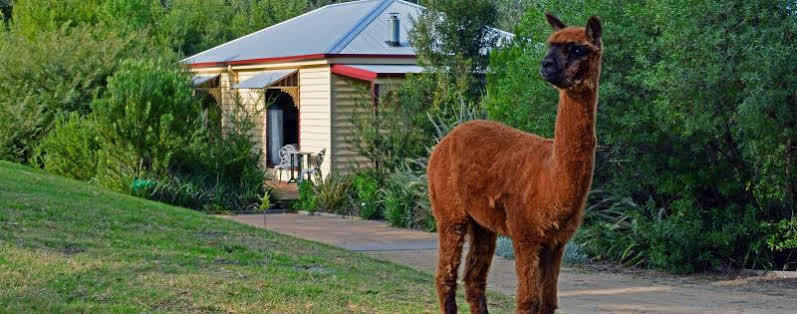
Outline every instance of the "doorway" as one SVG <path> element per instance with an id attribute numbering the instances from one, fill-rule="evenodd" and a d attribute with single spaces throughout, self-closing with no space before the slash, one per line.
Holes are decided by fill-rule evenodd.
<path id="1" fill-rule="evenodd" d="M 268 108 L 266 117 L 267 133 L 267 160 L 269 167 L 280 163 L 280 159 L 279 152 L 282 147 L 289 144 L 294 145 L 298 150 L 299 138 L 299 112 L 292 98 L 285 92 L 278 90 L 269 90 L 267 97 L 272 103 Z"/>

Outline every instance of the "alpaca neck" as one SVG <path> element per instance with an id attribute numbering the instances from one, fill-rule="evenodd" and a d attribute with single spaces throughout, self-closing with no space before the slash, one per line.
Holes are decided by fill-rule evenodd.
<path id="1" fill-rule="evenodd" d="M 595 88 L 577 92 L 560 90 L 558 110 L 556 122 L 553 149 L 552 178 L 561 189 L 558 194 L 562 197 L 563 204 L 574 202 L 573 206 L 581 207 L 592 181 L 597 140 L 595 126 L 597 98 L 597 82 L 594 83 Z"/>

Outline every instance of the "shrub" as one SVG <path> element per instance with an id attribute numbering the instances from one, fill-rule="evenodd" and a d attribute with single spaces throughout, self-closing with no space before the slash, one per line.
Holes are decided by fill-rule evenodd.
<path id="1" fill-rule="evenodd" d="M 0 82 L 0 116 L 3 120 L 0 124 L 0 158 L 20 162 L 27 162 L 43 137 L 54 127 L 55 117 L 75 112 L 85 116 L 90 110 L 89 105 L 95 95 L 104 91 L 107 78 L 117 69 L 120 59 L 144 55 L 141 48 L 146 46 L 146 41 L 135 33 L 122 37 L 106 31 L 88 27 L 62 28 L 39 33 L 36 38 L 29 38 L 15 32 L 0 30 Z"/>
<path id="2" fill-rule="evenodd" d="M 175 150 L 170 160 L 169 175 L 176 176 L 192 181 L 197 186 L 209 192 L 211 204 L 205 206 L 228 211 L 259 210 L 263 196 L 269 190 L 265 184 L 266 174 L 263 168 L 260 150 L 256 148 L 251 135 L 255 124 L 255 120 L 262 112 L 264 106 L 245 106 L 236 92 L 224 96 L 232 99 L 232 103 L 223 114 L 229 126 L 223 130 L 216 124 L 208 123 L 206 128 L 199 128 L 188 136 L 190 143 L 185 147 Z M 264 99 L 257 99 L 258 104 L 265 104 Z"/>
<path id="3" fill-rule="evenodd" d="M 317 210 L 317 199 L 314 184 L 309 180 L 303 180 L 299 185 L 298 191 L 299 195 L 299 199 L 292 204 L 293 208 L 297 210 L 303 210 L 308 212 L 312 214 Z"/>
<path id="4" fill-rule="evenodd" d="M 574 241 L 569 241 L 565 246 L 562 261 L 563 263 L 572 265 L 577 264 L 585 264 L 589 259 L 587 255 L 579 244 Z M 514 260 L 515 256 L 513 245 L 511 239 L 501 235 L 497 240 L 495 254 L 505 259 Z"/>
<path id="5" fill-rule="evenodd" d="M 178 206 L 195 209 L 206 209 L 205 206 L 211 203 L 211 196 L 209 192 L 203 189 L 190 180 L 185 180 L 178 177 L 165 177 L 159 180 L 147 180 L 154 184 L 142 184 L 141 187 L 132 189 L 133 196 L 134 195 Z"/>
<path id="6" fill-rule="evenodd" d="M 572 265 L 579 264 L 583 264 L 588 262 L 589 258 L 587 254 L 582 249 L 581 245 L 571 240 L 567 243 L 565 247 L 565 251 L 563 257 L 563 263 Z"/>
<path id="7" fill-rule="evenodd" d="M 429 203 L 428 196 L 427 182 L 424 170 L 417 168 L 423 164 L 413 161 L 409 161 L 395 173 L 390 176 L 382 191 L 384 205 L 385 215 L 391 225 L 398 227 L 403 227 L 428 231 L 434 231 L 436 228 L 436 223 Z"/>
<path id="8" fill-rule="evenodd" d="M 499 236 L 497 240 L 495 254 L 506 259 L 513 260 L 515 257 L 512 242 L 510 238 L 503 236 Z"/>
<path id="9" fill-rule="evenodd" d="M 538 67 L 544 52 L 546 34 L 551 33 L 543 14 L 551 7 L 567 8 L 556 13 L 567 23 L 582 24 L 591 13 L 605 19 L 604 54 L 598 116 L 598 157 L 596 161 L 594 187 L 607 191 L 609 199 L 591 198 L 590 202 L 630 200 L 617 206 L 618 211 L 586 218 L 584 228 L 591 235 L 585 238 L 584 249 L 596 257 L 612 259 L 625 264 L 660 267 L 673 272 L 689 272 L 732 267 L 795 267 L 796 250 L 767 244 L 768 239 L 781 238 L 773 226 L 784 220 L 792 220 L 797 196 L 797 123 L 797 95 L 786 87 L 797 79 L 797 60 L 779 55 L 795 46 L 793 31 L 797 22 L 791 1 L 660 1 L 631 4 L 619 1 L 581 1 L 543 0 L 531 4 L 514 43 L 492 53 L 487 106 L 491 117 L 519 128 L 551 136 L 556 95 L 538 75 L 527 79 L 529 67 Z M 715 53 L 721 45 L 723 53 Z"/>
<path id="10" fill-rule="evenodd" d="M 140 173 L 138 163 L 134 153 L 129 146 L 121 145 L 110 145 L 101 143 L 102 147 L 97 153 L 97 173 L 95 178 L 98 183 L 112 190 L 128 194 L 132 192 L 132 184 L 136 179 L 140 178 Z"/>
<path id="11" fill-rule="evenodd" d="M 358 209 L 358 215 L 365 219 L 378 219 L 383 218 L 382 205 L 379 201 L 379 182 L 376 177 L 375 172 L 366 170 L 356 173 L 353 178 L 354 196 L 353 200 L 354 202 L 353 207 Z"/>
<path id="12" fill-rule="evenodd" d="M 85 118 L 74 112 L 66 116 L 62 116 L 56 119 L 55 126 L 42 140 L 35 151 L 33 160 L 48 172 L 80 180 L 87 181 L 95 177 L 97 166 L 97 152 L 100 148 L 96 135 L 96 131 L 93 121 L 89 118 Z"/>
<path id="13" fill-rule="evenodd" d="M 326 212 L 344 215 L 351 214 L 352 210 L 350 206 L 349 195 L 351 184 L 351 182 L 348 176 L 334 175 L 328 175 L 325 179 L 318 178 L 318 182 L 315 187 L 316 199 L 316 204 L 319 210 Z"/>
<path id="14" fill-rule="evenodd" d="M 409 182 L 401 176 L 393 174 L 382 190 L 382 194 L 384 207 L 384 214 L 390 226 L 406 228 L 410 226 L 413 219 L 412 211 L 414 207 L 415 200 L 407 184 Z"/>
<path id="15" fill-rule="evenodd" d="M 419 129 L 413 127 L 409 119 L 402 114 L 405 109 L 395 93 L 389 92 L 380 98 L 378 108 L 374 107 L 370 98 L 364 89 L 360 89 L 359 97 L 353 101 L 355 107 L 352 111 L 351 120 L 353 129 L 351 135 L 346 138 L 347 143 L 360 155 L 369 160 L 369 166 L 373 166 L 374 174 L 381 182 L 385 180 L 389 173 L 394 172 L 403 162 L 407 158 L 414 158 L 425 154 L 425 143 L 426 139 Z"/>
<path id="16" fill-rule="evenodd" d="M 189 76 L 181 72 L 177 67 L 162 60 L 128 60 L 122 62 L 120 69 L 109 79 L 107 89 L 101 97 L 92 102 L 92 109 L 100 129 L 103 145 L 122 145 L 130 148 L 138 166 L 138 175 L 149 173 L 160 175 L 165 174 L 173 153 L 186 147 L 189 143 L 187 135 L 199 128 L 199 120 L 200 105 L 194 93 Z"/>

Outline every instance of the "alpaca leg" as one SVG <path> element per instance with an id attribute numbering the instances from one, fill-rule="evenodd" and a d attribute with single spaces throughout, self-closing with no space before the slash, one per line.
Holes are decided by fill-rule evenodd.
<path id="1" fill-rule="evenodd" d="M 465 235 L 467 231 L 467 221 L 453 223 L 438 223 L 438 235 L 439 239 L 438 252 L 439 253 L 436 280 L 436 288 L 442 313 L 457 313 L 456 294 L 457 274 L 461 258 L 462 248 Z"/>
<path id="2" fill-rule="evenodd" d="M 539 257 L 541 245 L 537 243 L 532 243 L 517 241 L 513 241 L 516 259 L 516 269 L 518 281 L 517 300 L 517 306 L 516 313 L 539 313 L 541 309 L 542 297 L 540 289 L 540 280 Z"/>
<path id="3" fill-rule="evenodd" d="M 564 246 L 560 244 L 557 244 L 552 246 L 543 248 L 540 259 L 540 270 L 542 274 L 542 281 L 541 285 L 542 295 L 542 313 L 554 313 L 558 307 L 557 288 L 558 277 L 561 263 L 564 251 Z"/>
<path id="4" fill-rule="evenodd" d="M 485 293 L 488 273 L 495 249 L 497 234 L 479 225 L 475 222 L 471 222 L 470 237 L 470 248 L 467 257 L 464 278 L 466 297 L 470 307 L 471 313 L 488 313 Z"/>

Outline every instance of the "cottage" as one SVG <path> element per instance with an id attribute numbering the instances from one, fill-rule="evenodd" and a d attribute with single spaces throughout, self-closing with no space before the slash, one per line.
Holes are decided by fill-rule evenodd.
<path id="1" fill-rule="evenodd" d="M 268 99 L 273 100 L 265 114 L 257 119 L 253 140 L 262 151 L 267 165 L 271 166 L 279 162 L 279 148 L 286 144 L 298 144 L 303 151 L 327 151 L 326 160 L 322 166 L 322 173 L 345 172 L 367 163 L 346 141 L 352 130 L 350 121 L 354 104 L 364 94 L 369 97 L 378 97 L 380 91 L 400 83 L 405 74 L 423 72 L 417 64 L 414 49 L 409 45 L 408 38 L 413 21 L 422 12 L 423 7 L 402 0 L 362 0 L 326 6 L 183 59 L 196 75 L 193 81 L 199 88 L 217 89 L 216 97 L 222 111 L 229 110 L 233 104 L 233 92 L 252 104 Z M 230 122 L 223 120 L 222 125 Z"/>

